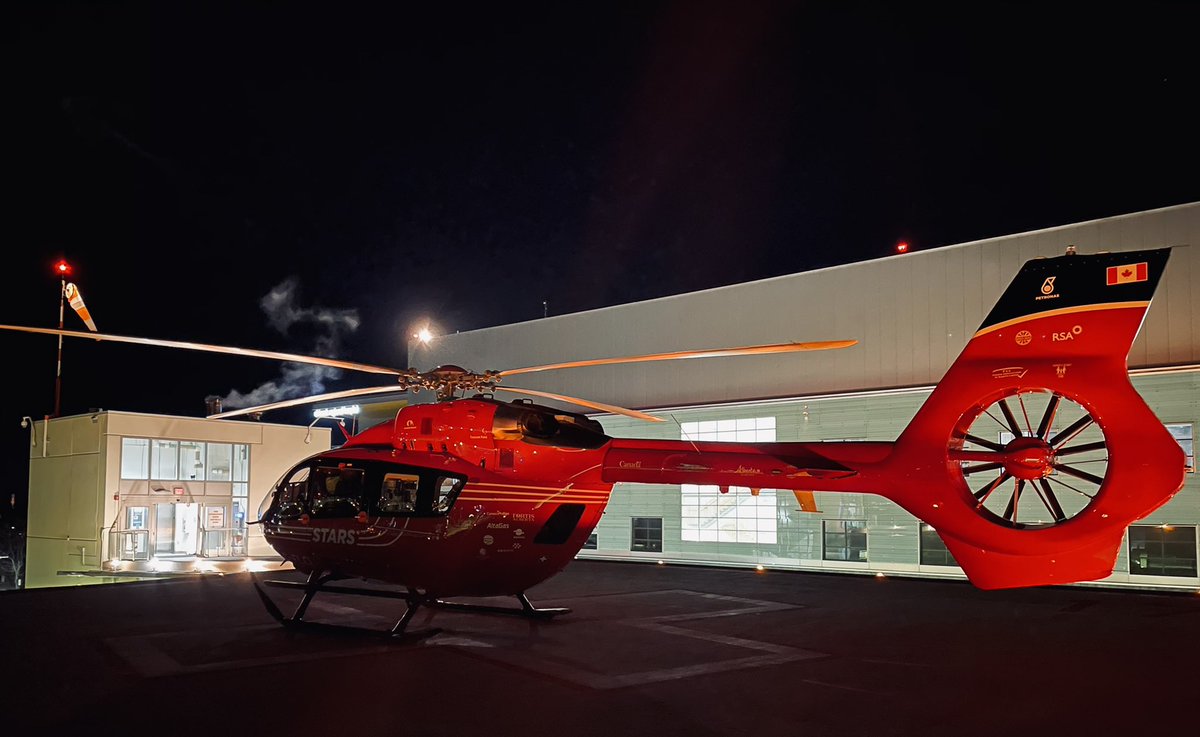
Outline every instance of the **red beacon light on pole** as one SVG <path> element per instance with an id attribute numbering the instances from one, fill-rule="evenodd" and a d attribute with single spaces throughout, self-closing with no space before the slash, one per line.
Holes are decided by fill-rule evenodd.
<path id="1" fill-rule="evenodd" d="M 899 254 L 903 254 L 909 252 L 909 245 L 907 241 L 899 241 L 896 245 L 896 252 Z"/>
<path id="2" fill-rule="evenodd" d="M 64 260 L 59 260 L 54 267 L 55 273 L 61 277 L 64 277 L 70 274 L 71 268 L 69 264 Z"/>

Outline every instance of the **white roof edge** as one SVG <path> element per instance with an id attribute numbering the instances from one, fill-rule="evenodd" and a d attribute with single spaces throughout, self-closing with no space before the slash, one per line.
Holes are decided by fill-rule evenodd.
<path id="1" fill-rule="evenodd" d="M 876 258 L 852 262 L 760 279 L 687 292 L 558 315 L 455 332 L 454 335 L 466 335 L 492 330 L 579 316 L 593 313 L 661 302 L 696 295 L 793 278 L 801 274 L 817 274 L 896 259 L 907 258 L 954 249 L 982 245 L 990 242 L 1050 233 L 1085 226 L 1134 218 L 1153 214 L 1199 206 L 1200 200 L 1185 203 L 1050 227 L 980 239 Z"/>
<path id="2" fill-rule="evenodd" d="M 305 429 L 307 425 L 297 425 L 274 422 L 212 418 L 155 413 L 100 409 L 94 412 L 82 412 L 61 417 L 48 417 L 51 420 L 100 415 L 117 415 L 139 417 L 147 417 L 210 422 L 217 422 L 225 424 L 233 423 L 260 426 L 267 426 Z M 312 429 L 331 432 L 331 428 L 313 427 Z M 48 418 L 35 418 L 37 422 Z"/>

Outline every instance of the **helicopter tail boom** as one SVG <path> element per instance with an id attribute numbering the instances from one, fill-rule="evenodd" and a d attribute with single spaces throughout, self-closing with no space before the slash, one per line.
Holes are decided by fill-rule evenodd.
<path id="1" fill-rule="evenodd" d="M 1095 580 L 1111 573 L 1126 527 L 1168 501 L 1184 484 L 1185 454 L 1129 382 L 1126 359 L 1168 260 L 1169 249 L 1036 259 L 1025 264 L 977 332 L 895 443 L 706 443 L 616 439 L 608 447 L 602 474 L 606 482 L 685 483 L 779 489 L 869 492 L 887 496 L 937 532 L 971 581 L 981 588 L 1005 588 Z"/>

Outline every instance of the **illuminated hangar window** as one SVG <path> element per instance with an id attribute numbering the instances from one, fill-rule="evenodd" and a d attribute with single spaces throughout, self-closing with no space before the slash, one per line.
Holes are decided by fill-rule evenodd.
<path id="1" fill-rule="evenodd" d="M 721 494 L 718 486 L 681 485 L 681 537 L 682 541 L 772 544 L 777 543 L 776 489 L 762 489 L 756 495 L 746 487 L 730 487 L 728 493 Z M 681 423 L 681 440 L 696 441 L 773 442 L 776 437 L 776 417 L 751 418 Z"/>

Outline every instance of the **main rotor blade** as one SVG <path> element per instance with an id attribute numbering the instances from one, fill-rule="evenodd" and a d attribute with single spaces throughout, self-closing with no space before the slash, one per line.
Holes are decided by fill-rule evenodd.
<path id="1" fill-rule="evenodd" d="M 653 422 L 664 422 L 665 420 L 639 411 L 569 396 L 540 391 L 503 386 L 495 386 L 495 390 L 541 397 L 590 408 L 609 413 L 622 415 L 633 418 Z"/>
<path id="2" fill-rule="evenodd" d="M 392 385 L 388 386 L 372 387 L 346 390 L 304 397 L 251 407 L 236 409 L 207 416 L 208 419 L 227 419 L 232 417 L 324 401 L 386 393 L 394 393 L 404 391 L 406 387 L 399 385 Z"/>
<path id="3" fill-rule="evenodd" d="M 767 354 L 838 349 L 856 345 L 857 339 L 813 342 L 770 344 L 721 349 L 683 351 L 612 358 L 584 360 L 505 370 L 498 373 L 499 377 L 552 370 L 607 365 L 714 357 Z"/>
<path id="4" fill-rule="evenodd" d="M 295 354 L 170 340 L 166 340 L 77 331 L 7 325 L 0 325 L 0 329 L 23 332 L 85 338 L 100 341 L 119 342 L 182 349 L 265 358 L 291 362 L 313 364 L 355 371 L 389 375 L 401 375 L 408 372 L 392 368 L 326 358 Z"/>

